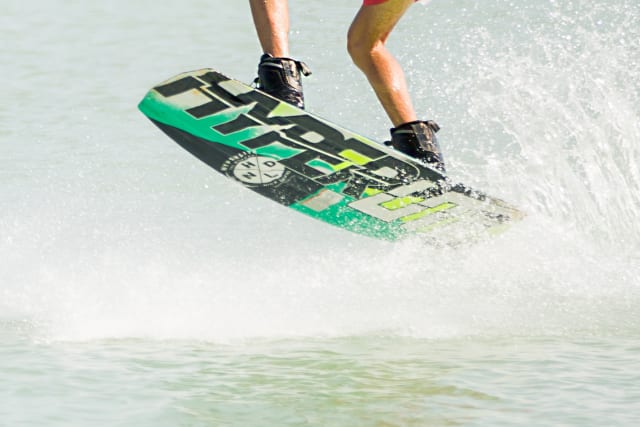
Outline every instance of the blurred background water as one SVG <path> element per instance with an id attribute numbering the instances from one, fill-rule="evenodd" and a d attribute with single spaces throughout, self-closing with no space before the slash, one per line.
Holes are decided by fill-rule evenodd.
<path id="1" fill-rule="evenodd" d="M 640 4 L 635 0 L 485 0 L 435 1 L 411 8 L 388 42 L 405 69 L 417 110 L 443 127 L 439 135 L 452 177 L 520 206 L 529 217 L 498 239 L 468 248 L 436 250 L 414 241 L 387 243 L 345 233 L 266 201 L 215 173 L 166 138 L 135 109 L 149 87 L 179 72 L 210 66 L 246 82 L 254 78 L 260 53 L 246 2 L 195 1 L 167 4 L 140 0 L 97 3 L 57 0 L 46 3 L 3 0 L 1 9 L 0 169 L 0 425 L 120 425 L 124 426 L 283 425 L 636 425 L 640 419 L 640 168 Z M 304 82 L 308 110 L 383 141 L 390 125 L 367 83 L 346 55 L 346 31 L 359 2 L 290 3 L 292 55 L 308 63 L 315 73 Z"/>

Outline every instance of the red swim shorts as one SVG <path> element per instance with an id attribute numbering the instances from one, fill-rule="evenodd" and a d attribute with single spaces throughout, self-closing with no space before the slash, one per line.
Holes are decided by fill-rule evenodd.
<path id="1" fill-rule="evenodd" d="M 389 0 L 363 0 L 363 6 L 366 6 L 379 4 L 384 3 Z"/>

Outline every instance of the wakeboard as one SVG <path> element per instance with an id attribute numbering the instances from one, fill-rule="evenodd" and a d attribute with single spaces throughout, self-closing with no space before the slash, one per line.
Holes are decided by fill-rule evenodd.
<path id="1" fill-rule="evenodd" d="M 391 241 L 413 236 L 435 245 L 456 245 L 477 240 L 503 231 L 513 222 L 523 217 L 523 213 L 511 205 L 461 184 L 454 184 L 442 173 L 382 144 L 270 96 L 261 91 L 212 69 L 202 69 L 180 74 L 153 87 L 139 104 L 139 109 L 170 138 L 215 170 L 255 192 L 289 208 L 338 227 L 367 236 Z"/>

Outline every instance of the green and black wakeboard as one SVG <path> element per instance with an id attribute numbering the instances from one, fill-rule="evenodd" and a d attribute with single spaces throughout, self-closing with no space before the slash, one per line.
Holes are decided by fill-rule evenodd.
<path id="1" fill-rule="evenodd" d="M 379 239 L 394 240 L 416 236 L 431 244 L 455 245 L 476 240 L 503 231 L 514 221 L 524 217 L 520 211 L 504 202 L 459 184 L 453 184 L 440 172 L 388 147 L 272 97 L 258 90 L 211 69 L 201 69 L 176 76 L 152 88 L 139 104 L 140 110 L 168 136 L 212 168 L 259 194 L 296 211 L 347 230 Z"/>

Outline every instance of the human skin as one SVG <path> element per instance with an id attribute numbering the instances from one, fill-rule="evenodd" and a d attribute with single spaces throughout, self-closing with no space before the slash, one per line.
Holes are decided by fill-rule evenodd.
<path id="1" fill-rule="evenodd" d="M 360 7 L 349 29 L 347 39 L 347 49 L 354 63 L 365 75 L 394 126 L 417 120 L 408 90 L 404 73 L 400 65 L 386 47 L 387 38 L 400 19 L 415 0 L 389 0 L 379 4 Z M 251 11 L 260 43 L 264 53 L 268 53 L 275 57 L 290 58 L 288 37 L 289 29 L 288 0 L 250 0 Z"/>

